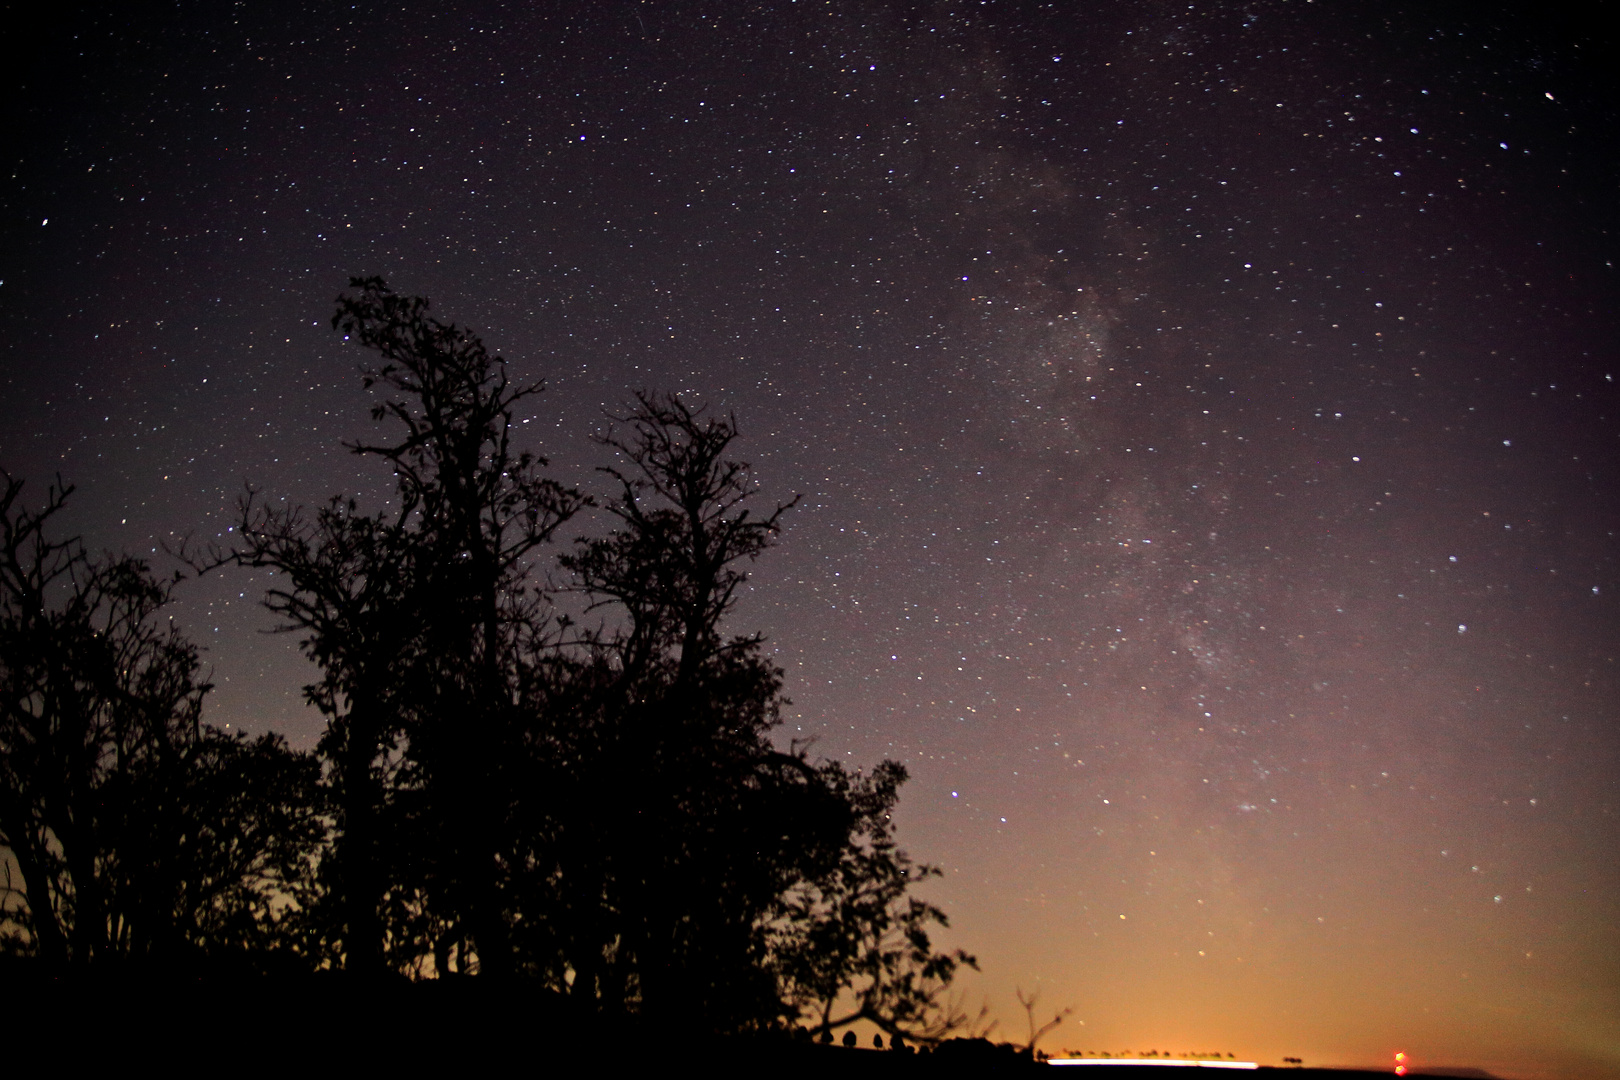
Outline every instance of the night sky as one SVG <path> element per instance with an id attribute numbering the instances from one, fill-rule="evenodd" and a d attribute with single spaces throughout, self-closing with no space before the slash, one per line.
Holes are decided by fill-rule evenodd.
<path id="1" fill-rule="evenodd" d="M 1393 1053 L 1516 1076 L 1620 1076 L 1620 575 L 1617 123 L 1613 40 L 1550 5 L 1426 7 L 1324 0 L 1035 4 L 1007 2 L 187 3 L 11 6 L 48 24 L 6 40 L 0 230 L 0 463 L 40 493 L 55 472 L 79 486 L 70 516 L 93 546 L 147 552 L 226 530 L 245 482 L 305 504 L 345 491 L 380 506 L 390 478 L 339 445 L 371 431 L 353 349 L 328 324 L 349 275 L 376 274 L 479 333 L 525 377 L 548 382 L 521 434 L 561 478 L 601 489 L 590 434 L 639 387 L 736 412 L 767 499 L 804 495 L 734 619 L 768 635 L 794 701 L 781 734 L 853 763 L 903 760 L 902 842 L 947 873 L 929 889 L 984 970 L 960 983 L 968 1011 L 987 1001 L 1007 1037 L 1023 1032 L 1015 986 L 1076 1010 L 1044 1048 L 1229 1052 L 1264 1062 L 1385 1066 Z M 266 579 L 242 571 L 182 585 L 177 616 L 213 664 L 212 721 L 313 743 L 320 721 L 299 696 L 312 671 L 258 603 Z"/>

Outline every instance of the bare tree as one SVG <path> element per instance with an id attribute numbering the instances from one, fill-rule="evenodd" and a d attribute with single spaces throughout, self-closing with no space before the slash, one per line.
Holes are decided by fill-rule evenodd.
<path id="1" fill-rule="evenodd" d="M 1026 997 L 1020 988 L 1015 988 L 1017 999 L 1026 1012 L 1028 1024 L 1028 1038 L 1022 1052 L 1032 1061 L 1036 1055 L 1036 1046 L 1040 1038 L 1059 1026 L 1064 1018 L 1072 1013 L 1072 1007 L 1066 1007 L 1055 1013 L 1053 1019 L 1037 1029 L 1034 1010 L 1039 998 L 1039 989 Z"/>

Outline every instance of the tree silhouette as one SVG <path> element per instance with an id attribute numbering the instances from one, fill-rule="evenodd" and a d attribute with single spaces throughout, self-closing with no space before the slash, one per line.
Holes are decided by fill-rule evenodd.
<path id="1" fill-rule="evenodd" d="M 402 892 L 399 863 L 405 824 L 397 797 L 400 745 L 404 724 L 403 673 L 422 647 L 412 585 L 420 553 L 401 517 L 360 515 L 353 500 L 334 499 L 311 516 L 300 508 L 280 509 L 261 503 L 252 491 L 241 502 L 237 547 L 212 551 L 208 565 L 231 562 L 278 571 L 282 582 L 266 591 L 265 606 L 283 618 L 282 629 L 304 633 L 303 650 L 321 668 L 321 679 L 305 688 L 305 695 L 329 720 L 316 751 L 327 763 L 326 777 L 336 815 L 334 845 L 321 867 L 326 914 L 309 927 L 319 952 L 365 978 L 379 975 L 390 962 L 407 967 L 421 951 L 386 927 L 382 908 Z"/>
<path id="2" fill-rule="evenodd" d="M 542 628 L 543 598 L 530 577 L 529 557 L 582 505 L 581 497 L 540 474 L 544 461 L 511 445 L 514 409 L 543 388 L 510 384 L 503 359 L 488 352 L 477 336 L 430 316 L 426 298 L 396 296 L 379 278 L 355 279 L 338 302 L 332 325 L 379 357 L 361 368 L 364 386 L 385 392 L 371 417 L 399 431 L 398 442 L 348 444 L 353 453 L 384 457 L 397 476 L 397 510 L 363 515 L 354 501 L 338 497 L 315 513 L 267 506 L 250 493 L 241 504 L 241 541 L 209 560 L 274 568 L 286 576 L 265 598 L 323 672 L 305 694 L 330 720 L 319 748 L 339 812 L 328 882 L 336 900 L 337 959 L 356 974 L 411 969 L 429 954 L 445 970 L 455 941 L 458 966 L 501 977 L 514 972 L 508 896 L 514 771 L 522 725 L 516 710 L 524 654 Z"/>
<path id="3" fill-rule="evenodd" d="M 1072 1013 L 1072 1007 L 1066 1007 L 1055 1013 L 1053 1019 L 1037 1029 L 1034 1012 L 1039 996 L 1039 990 L 1034 991 L 1027 997 L 1023 994 L 1021 988 L 1014 988 L 1019 1004 L 1025 1009 L 1028 1023 L 1028 1038 L 1022 1053 L 1033 1062 L 1036 1056 L 1036 1046 L 1040 1038 L 1059 1026 L 1064 1018 Z"/>
<path id="4" fill-rule="evenodd" d="M 834 762 L 821 767 L 824 776 L 854 813 L 851 831 L 833 861 L 792 885 L 780 904 L 774 953 L 789 1003 L 823 1033 L 867 1019 L 892 1035 L 934 1044 L 965 1025 L 966 1015 L 943 997 L 960 966 L 978 967 L 976 959 L 962 951 L 934 952 L 929 935 L 929 925 L 948 926 L 943 910 L 907 894 L 914 885 L 941 873 L 930 865 L 913 863 L 894 843 L 892 814 L 906 770 L 895 762 L 883 762 L 870 777 L 851 777 Z"/>
<path id="5" fill-rule="evenodd" d="M 375 357 L 360 373 L 395 440 L 348 444 L 391 465 L 398 499 L 376 514 L 341 496 L 310 510 L 246 492 L 234 541 L 185 553 L 198 573 L 236 564 L 271 571 L 265 603 L 320 670 L 305 696 L 329 721 L 313 755 L 292 753 L 276 735 L 250 739 L 202 722 L 206 684 L 196 649 L 164 615 L 174 585 L 131 556 L 94 556 L 50 530 L 71 491 L 59 482 L 31 509 L 19 482 L 0 471 L 0 951 L 28 955 L 47 973 L 130 965 L 172 974 L 342 967 L 355 976 L 526 978 L 597 1016 L 713 1032 L 793 1028 L 824 1038 L 862 1018 L 885 1030 L 892 1046 L 937 1040 L 963 1020 L 942 996 L 968 954 L 934 951 L 929 935 L 946 917 L 910 890 L 937 872 L 897 848 L 892 815 L 906 770 L 890 761 L 864 774 L 772 740 L 787 699 L 762 637 L 729 626 L 750 562 L 768 550 L 794 500 L 757 511 L 752 470 L 732 456 L 738 424 L 671 396 L 641 395 L 599 443 L 614 455 L 599 510 L 606 527 L 545 564 L 542 548 L 591 500 L 542 475 L 543 460 L 512 445 L 514 414 L 541 386 L 516 386 L 475 335 L 429 316 L 426 299 L 396 296 L 376 278 L 352 280 L 332 324 Z M 574 593 L 575 620 L 551 607 L 558 590 Z"/>
<path id="6" fill-rule="evenodd" d="M 0 471 L 0 838 L 23 882 L 11 885 L 3 912 L 13 947 L 32 954 L 49 973 L 129 962 L 170 971 L 265 965 L 288 942 L 277 926 L 305 895 L 322 827 L 314 789 L 314 763 L 273 735 L 251 740 L 201 723 L 204 683 L 196 649 L 161 613 L 174 583 L 155 580 L 145 563 L 127 556 L 90 557 L 78 538 L 54 539 L 49 529 L 73 489 L 57 482 L 37 510 L 25 504 L 23 483 Z"/>
<path id="7" fill-rule="evenodd" d="M 390 395 L 372 409 L 374 420 L 391 420 L 404 436 L 398 443 L 355 444 L 354 451 L 384 457 L 398 476 L 400 512 L 421 552 L 414 583 L 423 648 L 406 672 L 413 700 L 405 758 L 411 782 L 420 787 L 423 816 L 438 865 L 429 884 L 437 902 L 473 938 L 481 972 L 501 978 L 514 972 L 509 916 L 502 894 L 509 853 L 513 775 L 502 767 L 515 756 L 521 725 L 515 708 L 522 654 L 539 628 L 542 598 L 530 576 L 529 556 L 578 510 L 583 498 L 540 473 L 544 460 L 510 443 L 515 407 L 542 391 L 542 384 L 512 386 L 502 358 L 490 354 L 476 335 L 429 316 L 426 298 L 396 296 L 377 278 L 351 280 L 355 293 L 340 297 L 333 325 L 379 355 L 382 363 L 364 370 L 364 383 Z"/>
<path id="8" fill-rule="evenodd" d="M 673 397 L 643 394 L 599 441 L 614 457 L 598 507 L 605 530 L 579 540 L 543 573 L 546 543 L 591 500 L 542 476 L 543 461 L 512 446 L 513 411 L 541 388 L 509 384 L 503 362 L 470 333 L 430 317 L 426 299 L 395 296 L 379 279 L 353 279 L 333 325 L 379 358 L 361 370 L 365 386 L 383 395 L 371 412 L 398 440 L 349 444 L 353 452 L 385 458 L 397 477 L 397 505 L 373 515 L 341 496 L 312 512 L 246 495 L 237 540 L 196 560 L 201 568 L 236 562 L 277 572 L 266 601 L 322 672 L 305 693 L 330 721 L 319 746 L 335 827 L 302 922 L 303 950 L 353 972 L 528 977 L 593 1014 L 717 1032 L 769 1028 L 811 1017 L 823 1034 L 865 1017 L 892 1035 L 930 1041 L 959 1019 L 939 999 L 967 954 L 934 952 L 928 935 L 945 915 L 909 892 L 937 870 L 914 863 L 894 845 L 892 814 L 905 769 L 889 761 L 865 775 L 772 741 L 784 702 L 782 676 L 757 634 L 735 633 L 728 624 L 750 563 L 772 544 L 792 501 L 756 510 L 753 472 L 733 456 L 738 424 Z M 558 589 L 573 593 L 574 620 L 550 606 Z"/>
<path id="9" fill-rule="evenodd" d="M 746 575 L 739 566 L 766 549 L 789 502 L 757 516 L 747 504 L 755 488 L 747 466 L 726 457 L 737 432 L 734 419 L 703 416 L 674 397 L 641 396 L 622 422 L 627 430 L 603 438 L 622 462 L 603 469 L 619 490 L 602 504 L 615 523 L 605 537 L 585 540 L 559 561 L 598 613 L 612 612 L 612 624 L 581 631 L 551 667 L 547 690 L 567 689 L 535 710 L 567 761 L 581 762 L 578 782 L 610 784 L 617 797 L 588 818 L 594 827 L 562 826 L 564 877 L 590 884 L 591 896 L 569 896 L 570 903 L 598 909 L 595 940 L 579 941 L 569 954 L 575 991 L 673 1023 L 696 1015 L 728 1027 L 779 1014 L 775 982 L 762 962 L 764 914 L 794 878 L 804 857 L 837 841 L 837 813 L 815 771 L 798 755 L 780 753 L 767 739 L 781 708 L 781 673 L 764 656 L 759 635 L 727 636 L 722 624 Z"/>
<path id="10" fill-rule="evenodd" d="M 606 536 L 583 540 L 559 561 L 605 623 L 579 631 L 543 664 L 535 713 L 555 762 L 542 789 L 570 794 L 561 805 L 590 809 L 557 815 L 557 879 L 576 885 L 560 899 L 584 935 L 563 945 L 569 991 L 610 1010 L 634 1011 L 657 1022 L 702 1024 L 723 1030 L 797 1019 L 817 988 L 829 1004 L 860 979 L 860 1012 L 892 1033 L 934 1038 L 936 996 L 967 956 L 930 952 L 925 926 L 945 922 L 940 911 L 904 894 L 932 869 L 914 866 L 893 844 L 891 814 L 905 770 L 889 761 L 868 776 L 852 775 L 837 763 L 811 763 L 804 747 L 778 748 L 769 738 L 783 707 L 782 678 L 757 634 L 731 635 L 725 627 L 748 563 L 766 550 L 791 502 L 753 513 L 755 484 L 748 466 L 728 456 L 738 433 L 735 418 L 707 415 L 672 396 L 642 395 L 603 442 L 620 460 L 602 470 L 618 489 L 601 503 L 615 524 Z M 855 1020 L 821 1018 L 824 1032 Z"/>

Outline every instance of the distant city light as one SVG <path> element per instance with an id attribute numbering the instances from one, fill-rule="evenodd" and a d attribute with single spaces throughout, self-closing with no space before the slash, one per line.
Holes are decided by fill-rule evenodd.
<path id="1" fill-rule="evenodd" d="M 1087 1065 L 1197 1067 L 1256 1070 L 1259 1066 L 1257 1062 L 1204 1059 L 1134 1059 L 1112 1058 L 1049 1058 L 1046 1064 L 1056 1066 Z"/>

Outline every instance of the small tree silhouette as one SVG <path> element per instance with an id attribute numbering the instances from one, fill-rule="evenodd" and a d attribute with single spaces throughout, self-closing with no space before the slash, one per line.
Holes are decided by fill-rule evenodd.
<path id="1" fill-rule="evenodd" d="M 936 1043 L 968 1024 L 958 1003 L 944 997 L 960 966 L 978 967 L 976 959 L 963 951 L 935 952 L 929 936 L 929 925 L 949 926 L 943 910 L 907 894 L 912 886 L 940 873 L 935 867 L 915 864 L 894 842 L 892 812 L 905 771 L 898 763 L 885 762 L 868 778 L 849 777 L 833 762 L 822 770 L 856 812 L 851 840 L 830 866 L 796 884 L 785 896 L 774 952 L 787 988 L 787 998 L 821 1030 L 833 1030 L 865 1019 L 886 1031 L 918 1042 Z"/>
<path id="2" fill-rule="evenodd" d="M 1029 1036 L 1022 1052 L 1029 1059 L 1033 1061 L 1036 1056 L 1036 1045 L 1039 1039 L 1059 1026 L 1064 1018 L 1072 1013 L 1072 1007 L 1066 1007 L 1056 1013 L 1051 1020 L 1037 1029 L 1035 1020 L 1034 1011 L 1039 998 L 1039 990 L 1033 992 L 1027 997 L 1023 994 L 1021 988 L 1015 988 L 1017 999 L 1026 1011 Z"/>

